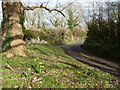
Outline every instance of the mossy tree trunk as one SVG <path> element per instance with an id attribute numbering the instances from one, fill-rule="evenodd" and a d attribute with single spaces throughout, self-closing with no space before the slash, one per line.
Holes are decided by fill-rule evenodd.
<path id="1" fill-rule="evenodd" d="M 23 6 L 21 2 L 8 2 L 3 0 L 2 5 L 3 16 L 2 27 L 2 31 L 3 47 L 3 51 L 6 51 L 8 56 L 11 55 L 9 56 L 18 55 L 25 56 L 26 45 L 23 39 L 24 35 L 22 29 L 22 25 L 20 23 L 20 18 L 24 18 L 24 10 Z"/>

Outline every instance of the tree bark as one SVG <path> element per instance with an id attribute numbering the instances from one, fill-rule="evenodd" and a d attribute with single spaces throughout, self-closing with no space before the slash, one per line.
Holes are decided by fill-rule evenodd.
<path id="1" fill-rule="evenodd" d="M 2 33 L 3 47 L 3 51 L 5 51 L 6 52 L 8 57 L 11 57 L 15 55 L 26 56 L 25 52 L 26 48 L 26 45 L 23 39 L 24 35 L 22 29 L 22 27 L 20 23 L 20 18 L 23 18 L 24 16 L 24 10 L 23 6 L 21 2 L 8 2 L 3 0 L 2 3 L 3 18 L 2 25 Z"/>

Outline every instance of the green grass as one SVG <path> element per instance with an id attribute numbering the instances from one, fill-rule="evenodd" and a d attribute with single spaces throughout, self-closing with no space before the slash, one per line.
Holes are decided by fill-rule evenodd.
<path id="1" fill-rule="evenodd" d="M 120 79 L 106 72 L 103 72 L 98 69 L 96 69 L 80 62 L 65 54 L 63 50 L 60 48 L 55 46 L 49 45 L 37 45 L 27 44 L 28 49 L 27 53 L 28 57 L 23 57 L 17 56 L 13 58 L 10 59 L 6 57 L 7 56 L 1 54 L 0 56 L 2 57 L 2 76 L 3 78 L 2 83 L 2 87 L 5 88 L 14 88 L 21 87 L 46 88 L 117 88 L 119 87 L 120 89 Z M 43 70 L 39 73 L 35 72 L 35 68 L 32 67 L 32 66 L 35 62 L 39 64 L 40 61 L 43 67 L 40 69 Z M 7 65 L 5 64 L 8 63 L 14 70 L 15 71 L 11 71 Z"/>
<path id="2" fill-rule="evenodd" d="M 71 40 L 65 40 L 65 45 L 74 44 L 80 43 L 84 43 L 84 41 Z"/>

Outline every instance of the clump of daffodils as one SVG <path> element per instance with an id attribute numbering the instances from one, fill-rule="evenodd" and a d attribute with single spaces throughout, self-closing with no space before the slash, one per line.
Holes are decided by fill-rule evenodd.
<path id="1" fill-rule="evenodd" d="M 40 62 L 39 63 L 41 68 L 45 68 L 44 67 L 42 64 L 44 63 Z"/>
<path id="2" fill-rule="evenodd" d="M 38 60 L 36 59 L 35 57 L 34 61 Z"/>
<path id="3" fill-rule="evenodd" d="M 37 73 L 41 73 L 41 71 L 42 71 L 44 67 L 42 62 L 38 62 L 39 60 L 39 58 L 35 58 L 33 64 L 32 62 L 32 66 L 35 72 Z"/>
<path id="4" fill-rule="evenodd" d="M 39 59 L 39 58 L 35 58 L 34 61 L 40 60 Z"/>
<path id="5" fill-rule="evenodd" d="M 44 68 L 44 66 L 39 66 L 42 68 Z"/>
<path id="6" fill-rule="evenodd" d="M 39 64 L 44 64 L 41 62 L 39 62 Z"/>

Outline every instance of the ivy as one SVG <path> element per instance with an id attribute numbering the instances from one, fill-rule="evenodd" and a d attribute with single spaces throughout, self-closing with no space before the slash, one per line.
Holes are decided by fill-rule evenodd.
<path id="1" fill-rule="evenodd" d="M 5 51 L 11 48 L 11 44 L 12 38 L 11 30 L 10 29 L 11 27 L 9 25 L 8 29 L 9 29 L 7 33 L 6 31 L 6 35 L 5 40 L 2 45 L 2 51 Z M 6 17 L 6 13 L 3 13 L 3 20 L 1 24 L 2 32 L 4 28 L 6 22 L 9 22 L 9 18 Z"/>
<path id="2" fill-rule="evenodd" d="M 24 35 L 24 40 L 28 32 L 25 27 L 24 24 L 25 17 L 24 19 L 24 17 L 20 17 L 20 25 L 22 26 L 22 30 Z"/>
<path id="3" fill-rule="evenodd" d="M 5 41 L 3 43 L 2 47 L 2 51 L 5 51 L 11 48 L 12 35 L 10 31 L 9 30 L 6 34 Z"/>
<path id="4" fill-rule="evenodd" d="M 3 31 L 3 29 L 5 24 L 8 20 L 6 17 L 5 12 L 3 15 L 3 20 L 1 24 L 1 27 Z"/>

